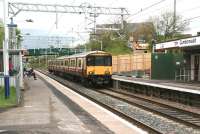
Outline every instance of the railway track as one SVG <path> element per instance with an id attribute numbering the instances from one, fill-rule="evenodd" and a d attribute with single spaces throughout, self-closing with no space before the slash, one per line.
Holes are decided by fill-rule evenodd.
<path id="1" fill-rule="evenodd" d="M 75 88 L 73 84 L 69 84 L 69 82 L 68 81 L 56 76 L 50 74 L 46 71 L 39 71 L 42 73 L 50 77 L 68 87 L 72 89 L 76 92 L 86 97 L 96 103 L 102 106 L 116 114 L 134 124 L 136 124 L 140 127 L 146 130 L 151 133 L 159 133 L 157 134 L 164 133 L 173 133 L 173 130 L 170 129 L 165 131 L 163 129 L 159 129 L 159 127 L 152 126 L 151 123 L 148 123 L 140 120 L 128 114 L 119 108 L 120 107 L 116 102 L 116 106 L 108 104 L 102 102 L 100 98 L 98 101 L 98 99 L 93 97 L 89 95 L 83 91 L 83 93 L 81 90 L 77 90 L 77 86 L 79 88 L 85 88 L 75 83 L 76 87 Z M 145 104 L 144 100 L 140 107 L 138 103 L 142 102 L 142 100 L 139 100 L 139 99 L 135 102 L 131 102 L 130 99 L 131 97 L 133 100 L 133 96 L 129 95 L 124 93 L 124 94 L 117 92 L 107 90 L 109 89 L 104 90 L 106 89 L 102 90 L 97 90 L 92 92 L 97 92 L 117 99 L 126 102 L 131 105 L 136 105 L 136 106 L 144 109 L 150 111 L 150 108 L 146 108 L 148 107 L 146 106 L 150 104 L 150 102 L 146 102 Z M 167 111 L 167 108 L 160 108 L 154 103 L 155 104 L 151 104 L 151 107 L 156 110 L 154 110 L 154 113 L 160 114 L 164 116 L 168 112 L 168 114 L 170 113 L 169 110 Z M 192 120 L 186 122 L 186 118 L 185 119 L 184 121 L 181 121 L 174 117 L 172 119 L 194 127 L 194 125 L 199 128 L 199 122 L 196 122 L 195 124 L 196 119 L 192 122 L 191 122 Z M 171 110 L 171 116 L 174 115 L 175 117 L 178 113 L 174 111 L 173 113 Z M 186 117 L 185 115 L 188 115 L 183 113 L 178 117 Z M 193 116 L 190 118 L 192 116 L 187 116 L 188 118 L 189 119 L 194 119 Z M 173 117 L 170 117 L 171 119 Z M 136 103 L 137 101 L 137 105 Z M 157 113 L 156 111 L 157 109 Z M 169 115 L 167 116 L 169 117 Z"/>
<path id="2" fill-rule="evenodd" d="M 109 89 L 98 90 L 98 92 L 108 95 L 115 98 L 137 106 L 149 111 L 163 116 L 177 121 L 183 123 L 192 127 L 196 127 L 196 128 L 200 129 L 200 115 L 195 113 L 187 112 L 189 111 L 184 110 L 174 107 L 161 103 L 150 100 L 145 98 L 139 97 L 130 93 L 126 93 L 121 91 L 117 91 L 109 88 Z"/>

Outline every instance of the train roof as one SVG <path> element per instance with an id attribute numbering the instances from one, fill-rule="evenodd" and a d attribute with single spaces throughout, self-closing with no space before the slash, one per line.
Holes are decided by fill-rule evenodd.
<path id="1" fill-rule="evenodd" d="M 72 55 L 68 56 L 65 56 L 59 57 L 56 59 L 61 60 L 66 58 L 70 58 L 81 57 L 85 57 L 92 54 L 111 54 L 103 51 L 88 51 L 90 52 L 86 52 Z"/>

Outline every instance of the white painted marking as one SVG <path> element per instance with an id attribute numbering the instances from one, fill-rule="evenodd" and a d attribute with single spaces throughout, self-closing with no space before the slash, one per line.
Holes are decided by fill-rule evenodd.
<path id="1" fill-rule="evenodd" d="M 68 88 L 49 77 L 37 71 L 35 71 L 37 74 L 44 78 L 45 78 L 45 80 L 55 87 L 58 90 L 70 98 L 72 97 L 68 94 L 66 94 L 65 90 L 69 92 L 70 92 L 74 95 L 75 95 L 85 101 L 99 109 L 103 111 L 112 117 L 116 119 L 123 124 L 128 127 L 132 129 L 132 131 L 136 131 L 141 134 L 147 134 L 147 132 L 141 129 L 127 121 L 115 114 L 102 107 L 88 99 L 82 96 Z M 84 107 L 81 108 L 86 109 L 84 110 L 88 111 L 88 109 Z M 111 127 L 106 124 L 102 123 L 108 127 L 109 128 Z M 102 121 L 101 120 L 99 120 L 100 122 Z M 59 88 L 57 87 L 60 86 Z M 81 106 L 80 103 L 79 105 Z M 111 130 L 114 131 L 116 130 Z M 60 88 L 61 86 L 62 88 Z M 65 89 L 63 90 L 61 89 Z M 97 118 L 96 116 L 95 118 Z"/>
<path id="2" fill-rule="evenodd" d="M 23 106 L 27 108 L 32 108 L 32 106 Z"/>

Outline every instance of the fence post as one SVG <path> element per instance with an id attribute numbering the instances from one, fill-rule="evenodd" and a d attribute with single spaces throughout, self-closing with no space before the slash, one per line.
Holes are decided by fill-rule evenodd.
<path id="1" fill-rule="evenodd" d="M 175 82 L 176 80 L 176 76 L 177 78 L 176 74 L 177 75 L 175 70 Z"/>
<path id="2" fill-rule="evenodd" d="M 117 55 L 117 69 L 118 75 L 120 72 L 120 62 L 119 55 Z"/>
<path id="3" fill-rule="evenodd" d="M 186 77 L 185 67 L 183 71 L 184 71 L 184 83 L 186 80 L 185 76 Z"/>
<path id="4" fill-rule="evenodd" d="M 21 99 L 20 93 L 21 95 L 20 91 L 20 87 L 19 74 L 15 76 L 15 86 L 16 90 L 17 104 L 21 103 L 20 102 L 20 97 Z"/>

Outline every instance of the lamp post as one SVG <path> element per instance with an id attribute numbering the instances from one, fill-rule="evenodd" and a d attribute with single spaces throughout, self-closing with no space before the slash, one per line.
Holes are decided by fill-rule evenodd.
<path id="1" fill-rule="evenodd" d="M 4 30 L 4 35 L 3 50 L 3 55 L 4 71 L 4 80 L 5 94 L 5 98 L 8 98 L 10 93 L 9 94 L 10 90 L 9 75 L 9 60 L 8 45 L 9 36 L 8 33 L 8 29 L 7 25 L 8 19 L 8 2 L 7 0 L 3 0 L 4 18 L 3 16 Z"/>
<path id="2" fill-rule="evenodd" d="M 100 47 L 101 52 L 103 49 L 103 43 L 101 39 L 100 41 L 99 41 L 101 46 Z"/>

